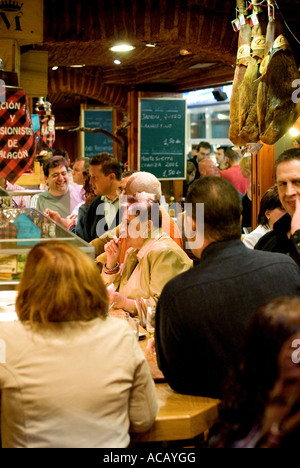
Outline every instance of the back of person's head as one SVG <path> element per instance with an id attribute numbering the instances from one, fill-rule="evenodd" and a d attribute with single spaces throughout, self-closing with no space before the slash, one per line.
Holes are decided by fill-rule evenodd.
<path id="1" fill-rule="evenodd" d="M 187 164 L 187 175 L 189 176 L 196 170 L 195 167 L 194 163 L 190 161 L 188 161 Z"/>
<path id="2" fill-rule="evenodd" d="M 250 155 L 245 155 L 240 161 L 240 166 L 241 170 L 246 171 L 251 175 L 252 167 L 252 156 Z"/>
<path id="3" fill-rule="evenodd" d="M 283 346 L 279 355 L 278 364 L 278 378 L 271 392 L 270 390 L 268 405 L 266 405 L 262 430 L 256 448 L 271 448 L 292 449 L 296 447 L 299 442 L 300 432 L 300 377 L 299 354 L 300 333 L 298 332 L 287 340 Z"/>
<path id="4" fill-rule="evenodd" d="M 278 356 L 283 345 L 288 338 L 300 331 L 300 298 L 285 298 L 277 298 L 259 310 L 252 319 L 247 329 L 239 363 L 234 375 L 230 375 L 224 397 L 223 407 L 221 412 L 223 421 L 224 439 L 225 445 L 229 445 L 247 436 L 253 427 L 261 425 L 265 406 L 268 400 L 269 393 L 273 387 L 278 377 Z"/>
<path id="5" fill-rule="evenodd" d="M 117 180 L 120 181 L 122 177 L 122 166 L 117 158 L 111 154 L 107 153 L 103 152 L 105 153 L 100 153 L 96 155 L 92 158 L 90 162 L 90 166 L 101 166 L 102 171 L 105 176 L 109 176 L 111 174 L 115 174 Z"/>
<path id="6" fill-rule="evenodd" d="M 276 164 L 276 170 L 280 164 L 283 163 L 289 162 L 295 160 L 299 160 L 300 162 L 300 148 L 294 148 L 286 151 L 281 154 L 276 161 L 275 166 Z"/>
<path id="7" fill-rule="evenodd" d="M 37 322 L 47 326 L 51 322 L 90 321 L 97 317 L 106 317 L 108 310 L 108 294 L 94 262 L 88 255 L 76 247 L 63 242 L 55 241 L 50 241 L 43 243 L 37 244 L 29 253 L 24 272 L 19 286 L 16 304 L 16 311 L 21 321 L 28 321 L 33 325 Z"/>
<path id="8" fill-rule="evenodd" d="M 234 163 L 240 161 L 241 159 L 238 153 L 236 152 L 231 148 L 227 148 L 225 155 L 226 159 L 227 157 L 230 163 Z"/>
<path id="9" fill-rule="evenodd" d="M 211 151 L 212 148 L 211 147 L 210 143 L 205 141 L 201 141 L 198 145 L 197 149 L 199 152 L 201 148 L 203 148 Z"/>
<path id="10" fill-rule="evenodd" d="M 49 178 L 49 170 L 55 168 L 62 166 L 63 166 L 67 169 L 68 169 L 68 165 L 67 161 L 64 157 L 60 155 L 56 155 L 51 157 L 46 160 L 45 161 L 43 165 L 43 170 L 45 177 Z"/>
<path id="11" fill-rule="evenodd" d="M 138 193 L 147 193 L 153 195 L 155 201 L 159 203 L 162 195 L 161 184 L 159 180 L 152 174 L 147 172 L 137 172 L 129 179 L 126 188 L 128 195 L 132 195 L 134 196 Z"/>
<path id="12" fill-rule="evenodd" d="M 239 194 L 233 185 L 225 179 L 214 176 L 208 176 L 193 183 L 188 192 L 186 202 L 192 204 L 192 211 L 194 221 L 198 222 L 197 217 L 197 204 L 204 204 L 204 233 L 206 238 L 216 241 L 239 239 L 241 236 L 241 224 L 242 204 L 241 199 Z"/>
<path id="13" fill-rule="evenodd" d="M 275 184 L 274 186 L 267 190 L 267 191 L 263 196 L 260 203 L 260 211 L 258 217 L 258 224 L 264 226 L 268 226 L 268 219 L 266 215 L 267 210 L 268 211 L 272 211 L 276 209 L 283 209 L 282 206 L 281 202 L 279 198 L 278 188 Z"/>

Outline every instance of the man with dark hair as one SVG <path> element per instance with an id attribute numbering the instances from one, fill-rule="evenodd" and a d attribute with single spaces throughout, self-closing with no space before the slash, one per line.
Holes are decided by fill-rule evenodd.
<path id="1" fill-rule="evenodd" d="M 91 160 L 89 169 L 90 175 L 90 182 L 96 195 L 88 210 L 84 232 L 84 239 L 89 242 L 103 235 L 105 232 L 113 229 L 120 224 L 119 205 L 119 193 L 122 175 L 122 166 L 116 157 L 107 153 L 102 153 L 94 156 Z"/>
<path id="2" fill-rule="evenodd" d="M 226 163 L 226 157 L 225 155 L 228 148 L 227 146 L 217 146 L 215 151 L 215 155 L 216 161 L 220 171 L 225 170 L 229 168 L 229 165 L 227 161 Z"/>
<path id="3" fill-rule="evenodd" d="M 196 173 L 195 180 L 199 179 L 201 176 L 199 170 L 198 165 L 202 160 L 207 159 L 210 157 L 211 151 L 211 145 L 207 142 L 203 141 L 201 142 L 200 142 L 197 148 L 197 152 L 193 158 L 192 161 L 196 168 Z"/>
<path id="4" fill-rule="evenodd" d="M 179 393 L 219 398 L 222 396 L 222 383 L 234 363 L 245 329 L 257 309 L 266 302 L 281 296 L 300 296 L 300 270 L 293 260 L 284 255 L 248 250 L 241 241 L 241 219 L 242 207 L 240 197 L 234 186 L 224 179 L 212 176 L 201 179 L 193 184 L 187 196 L 187 202 L 192 208 L 189 213 L 187 205 L 187 228 L 191 227 L 193 232 L 190 236 L 198 235 L 204 226 L 204 239 L 200 237 L 192 249 L 195 256 L 200 259 L 200 264 L 192 270 L 177 277 L 167 284 L 161 295 L 156 312 L 156 346 L 158 363 L 170 386 Z M 199 204 L 204 204 L 204 215 L 199 218 Z"/>
<path id="5" fill-rule="evenodd" d="M 276 176 L 280 202 L 287 213 L 274 225 L 273 231 L 265 235 L 256 245 L 255 249 L 272 252 L 279 252 L 291 256 L 300 267 L 300 149 L 291 149 L 281 154 L 276 163 Z"/>
<path id="6" fill-rule="evenodd" d="M 48 189 L 36 197 L 32 198 L 31 207 L 43 212 L 47 209 L 58 212 L 61 217 L 67 218 L 79 204 L 83 202 L 82 187 L 77 185 L 69 185 L 68 170 L 68 164 L 66 160 L 63 156 L 53 156 L 45 160 L 43 167 L 46 184 L 48 185 Z"/>

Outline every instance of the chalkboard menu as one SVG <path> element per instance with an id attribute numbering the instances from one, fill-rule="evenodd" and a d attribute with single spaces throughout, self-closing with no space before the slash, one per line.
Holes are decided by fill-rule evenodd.
<path id="1" fill-rule="evenodd" d="M 83 132 L 84 143 L 83 148 L 84 152 L 84 156 L 91 158 L 96 154 L 104 152 L 113 153 L 113 140 L 109 137 L 101 133 L 91 133 Z M 87 128 L 100 128 L 109 132 L 113 133 L 112 113 L 111 109 L 88 109 L 83 111 L 83 126 Z"/>
<path id="2" fill-rule="evenodd" d="M 163 180 L 186 179 L 186 173 L 185 141 L 186 137 L 186 101 L 182 99 L 140 99 L 140 120 L 139 157 L 139 170 L 152 173 L 159 179 Z"/>

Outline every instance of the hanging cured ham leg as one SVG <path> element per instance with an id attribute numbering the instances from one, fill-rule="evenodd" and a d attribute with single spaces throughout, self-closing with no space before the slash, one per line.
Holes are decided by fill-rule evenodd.
<path id="1" fill-rule="evenodd" d="M 240 29 L 237 62 L 234 79 L 230 107 L 230 124 L 229 137 L 233 144 L 239 146 L 243 146 L 247 141 L 243 140 L 239 135 L 240 131 L 239 122 L 240 88 L 244 78 L 250 58 L 251 27 L 246 21 L 245 15 L 246 13 L 245 0 L 237 0 L 237 6 L 240 16 L 242 24 Z"/>
<path id="2" fill-rule="evenodd" d="M 294 58 L 288 42 L 284 35 L 282 26 L 278 11 L 275 12 L 274 0 L 268 0 L 269 8 L 269 22 L 267 32 L 265 56 L 260 69 L 262 75 L 258 89 L 258 99 L 257 103 L 258 113 L 258 119 L 261 141 L 266 144 L 271 145 L 275 144 L 292 127 L 299 115 L 299 108 L 297 111 L 297 105 L 292 100 L 293 89 L 293 81 L 299 79 L 300 75 Z"/>
<path id="3" fill-rule="evenodd" d="M 256 6 L 259 0 L 253 0 L 254 8 L 252 18 L 253 25 L 252 30 L 252 39 L 251 44 L 252 56 L 248 65 L 246 73 L 240 89 L 240 102 L 239 107 L 240 111 L 239 118 L 240 137 L 247 142 L 258 142 L 260 138 L 257 111 L 257 96 L 260 79 L 260 75 L 259 71 L 261 62 L 264 57 L 266 38 L 266 22 L 261 8 Z"/>

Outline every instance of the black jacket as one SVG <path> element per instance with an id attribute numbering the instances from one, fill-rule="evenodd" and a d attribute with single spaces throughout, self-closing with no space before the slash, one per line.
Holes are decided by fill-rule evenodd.
<path id="1" fill-rule="evenodd" d="M 83 237 L 88 243 L 95 239 L 102 236 L 106 232 L 117 227 L 120 223 L 120 209 L 117 213 L 114 221 L 111 226 L 108 226 L 105 219 L 104 210 L 104 202 L 101 197 L 102 196 L 97 196 L 92 202 L 88 209 L 88 211 L 86 215 L 85 224 L 83 231 Z"/>
<path id="2" fill-rule="evenodd" d="M 289 239 L 287 235 L 291 228 L 291 218 L 289 214 L 287 214 L 278 221 L 274 225 L 273 231 L 269 232 L 262 238 L 259 241 L 255 247 L 256 250 L 260 250 L 264 251 L 281 253 L 285 254 L 289 256 L 300 266 L 300 231 L 296 231 L 294 235 Z"/>
<path id="3" fill-rule="evenodd" d="M 170 386 L 179 393 L 220 398 L 222 394 L 222 382 L 233 364 L 243 339 L 245 330 L 250 320 L 259 307 L 277 297 L 286 296 L 300 296 L 300 271 L 295 262 L 286 256 L 247 249 L 239 239 L 211 244 L 204 250 L 199 266 L 175 278 L 167 284 L 162 293 L 158 304 L 156 316 L 156 343 L 158 363 Z"/>

